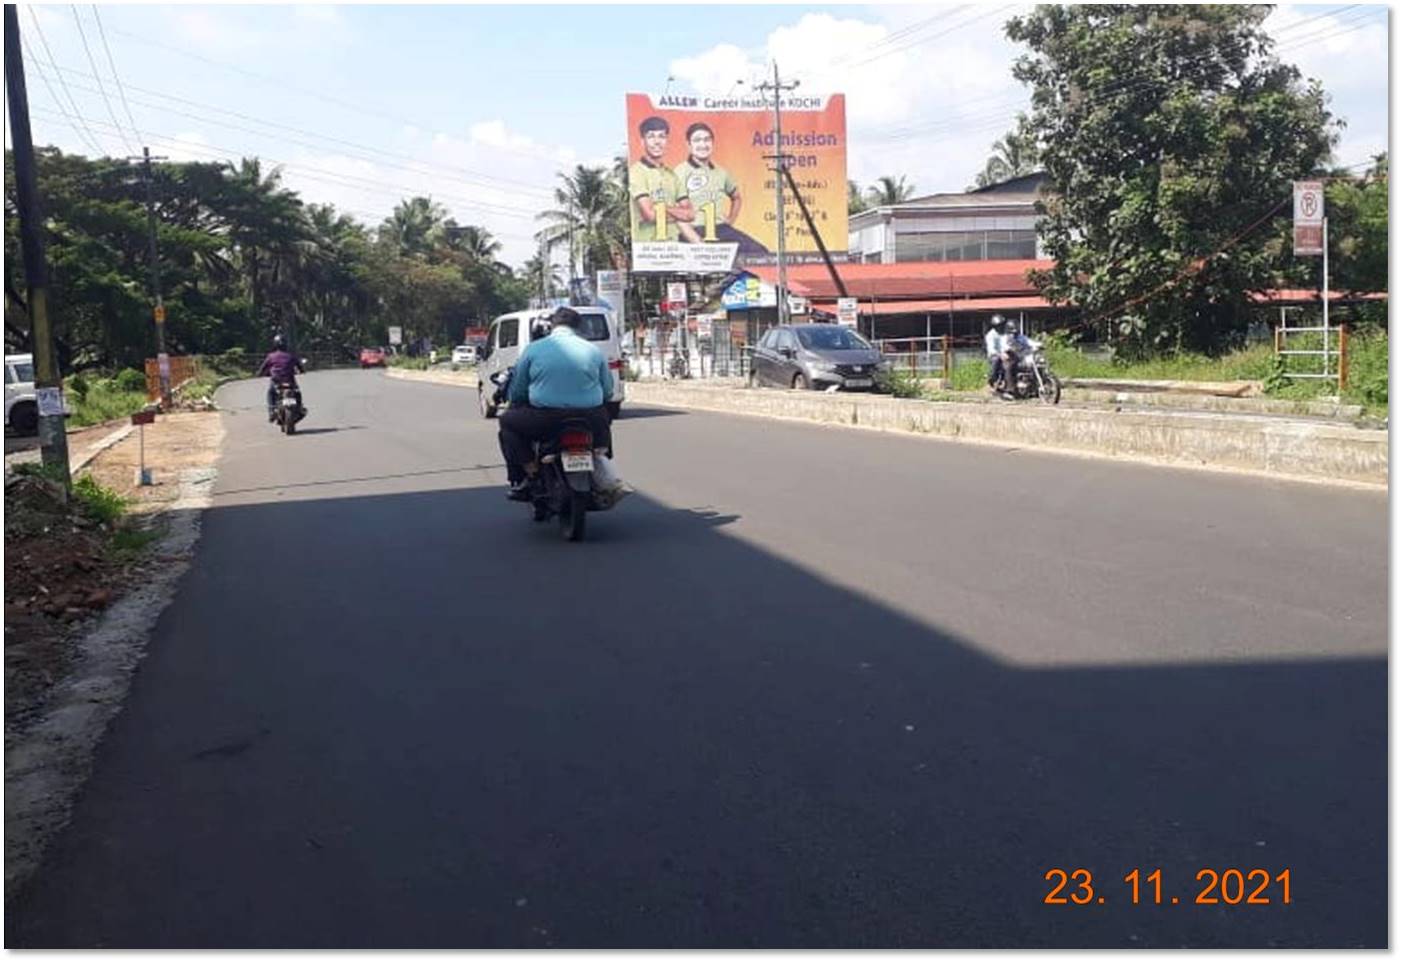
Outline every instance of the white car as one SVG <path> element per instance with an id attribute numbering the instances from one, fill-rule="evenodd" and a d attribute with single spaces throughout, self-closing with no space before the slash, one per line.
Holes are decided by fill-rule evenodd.
<path id="1" fill-rule="evenodd" d="M 32 354 L 5 355 L 5 426 L 20 435 L 31 435 L 37 431 L 38 421 L 37 394 L 35 390 L 33 360 Z"/>
<path id="2" fill-rule="evenodd" d="M 500 316 L 492 322 L 486 344 L 478 356 L 479 406 L 484 418 L 494 418 L 498 407 L 491 402 L 493 389 L 491 376 L 514 366 L 521 352 L 530 341 L 532 322 L 548 318 L 554 313 L 552 309 L 533 309 Z M 604 402 L 611 418 L 619 417 L 625 394 L 620 333 L 605 308 L 593 306 L 579 306 L 572 308 L 580 314 L 582 321 L 577 333 L 596 344 L 603 353 L 613 378 L 613 392 Z"/>
<path id="3" fill-rule="evenodd" d="M 451 356 L 451 363 L 454 365 L 470 365 L 477 363 L 477 351 L 475 346 L 471 345 L 459 345 L 453 348 Z"/>

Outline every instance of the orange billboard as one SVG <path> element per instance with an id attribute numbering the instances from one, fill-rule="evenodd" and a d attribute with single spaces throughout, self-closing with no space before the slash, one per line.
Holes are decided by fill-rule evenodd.
<path id="1" fill-rule="evenodd" d="M 667 95 L 655 100 L 649 94 L 627 94 L 629 194 L 634 272 L 723 273 L 738 267 L 776 262 L 777 234 L 774 116 L 772 99 L 755 95 L 723 98 L 694 95 Z M 781 99 L 782 153 L 825 247 L 836 259 L 844 259 L 848 238 L 845 109 L 844 95 L 800 96 L 789 92 Z M 820 257 L 819 249 L 789 184 L 784 185 L 785 259 L 798 263 Z"/>

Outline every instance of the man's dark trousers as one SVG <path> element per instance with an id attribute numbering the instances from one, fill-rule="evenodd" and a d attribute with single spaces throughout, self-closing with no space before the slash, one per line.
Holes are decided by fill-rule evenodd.
<path id="1" fill-rule="evenodd" d="M 572 419 L 583 419 L 589 422 L 593 436 L 595 448 L 612 449 L 609 417 L 605 406 L 581 409 L 541 408 L 513 404 L 500 415 L 499 437 L 501 449 L 507 465 L 508 481 L 514 485 L 525 479 L 524 465 L 533 459 L 533 442 L 547 440 L 552 436 L 561 422 Z"/>

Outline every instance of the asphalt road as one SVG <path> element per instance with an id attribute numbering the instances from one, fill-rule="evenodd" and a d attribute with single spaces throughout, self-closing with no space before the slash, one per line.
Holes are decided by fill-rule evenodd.
<path id="1" fill-rule="evenodd" d="M 261 387 L 243 382 L 222 390 L 228 439 L 197 559 L 165 615 L 73 817 L 37 879 L 6 912 L 9 946 L 252 947 L 1386 946 L 1387 942 L 1387 510 L 1386 495 L 759 420 L 657 410 L 632 412 L 615 426 L 620 468 L 640 493 L 591 523 L 588 542 L 571 546 L 506 500 L 493 423 L 478 419 L 470 392 L 354 370 L 305 378 L 310 415 L 297 437 L 282 438 L 261 417 Z M 1088 902 L 1047 905 L 1059 870 L 1089 869 L 1058 893 Z M 1215 886 L 1202 870 L 1269 873 Z M 1140 905 L 1124 876 L 1140 869 Z M 1162 906 L 1147 877 L 1161 868 Z"/>

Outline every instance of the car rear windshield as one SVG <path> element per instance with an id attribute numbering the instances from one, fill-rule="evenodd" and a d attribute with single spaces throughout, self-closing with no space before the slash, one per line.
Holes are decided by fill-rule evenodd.
<path id="1" fill-rule="evenodd" d="M 26 362 L 21 362 L 13 365 L 14 376 L 17 383 L 25 383 L 33 381 L 33 368 L 32 363 Z"/>
<path id="2" fill-rule="evenodd" d="M 796 333 L 803 347 L 812 350 L 872 350 L 871 345 L 856 333 L 844 327 L 831 326 L 797 328 Z"/>
<path id="3" fill-rule="evenodd" d="M 606 315 L 597 313 L 586 313 L 580 312 L 580 322 L 577 328 L 577 333 L 582 337 L 591 341 L 606 341 L 610 337 Z"/>

